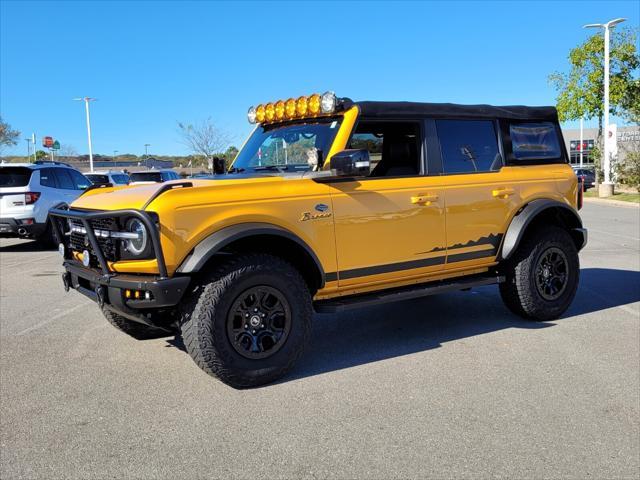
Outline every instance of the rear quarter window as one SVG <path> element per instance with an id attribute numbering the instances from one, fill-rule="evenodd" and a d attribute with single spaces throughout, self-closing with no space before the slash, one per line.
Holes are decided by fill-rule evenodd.
<path id="1" fill-rule="evenodd" d="M 0 167 L 0 188 L 22 187 L 28 185 L 31 177 L 32 171 L 31 169 L 23 167 Z"/>
<path id="2" fill-rule="evenodd" d="M 532 122 L 528 123 L 512 123 L 509 128 L 512 147 L 513 160 L 524 162 L 546 161 L 553 160 L 562 160 L 562 153 L 556 125 L 550 122 Z"/>

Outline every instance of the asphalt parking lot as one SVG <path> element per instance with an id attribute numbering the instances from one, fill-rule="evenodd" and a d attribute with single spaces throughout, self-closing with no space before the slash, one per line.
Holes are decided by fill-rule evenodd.
<path id="1" fill-rule="evenodd" d="M 293 373 L 279 383 L 248 391 L 236 391 L 207 376 L 195 366 L 177 338 L 136 341 L 112 328 L 89 300 L 74 292 L 65 295 L 60 280 L 60 259 L 56 251 L 41 251 L 32 241 L 0 240 L 0 478 L 405 478 L 409 477 L 464 478 L 506 477 L 511 478 L 639 478 L 640 467 L 640 209 L 588 203 L 582 212 L 591 240 L 581 255 L 581 284 L 575 302 L 561 320 L 531 324 L 512 315 L 503 306 L 494 286 L 338 315 L 317 315 L 311 346 Z"/>

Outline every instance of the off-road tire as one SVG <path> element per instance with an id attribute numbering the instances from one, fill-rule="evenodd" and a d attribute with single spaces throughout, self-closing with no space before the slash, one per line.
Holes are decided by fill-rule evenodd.
<path id="1" fill-rule="evenodd" d="M 171 333 L 161 329 L 156 328 L 137 322 L 128 319 L 112 311 L 105 307 L 102 307 L 102 313 L 112 326 L 138 340 L 144 340 L 169 336 Z"/>
<path id="2" fill-rule="evenodd" d="M 526 319 L 541 321 L 556 319 L 565 312 L 572 302 L 578 286 L 580 269 L 578 253 L 575 244 L 567 231 L 559 227 L 549 226 L 532 231 L 525 237 L 512 258 L 502 267 L 507 280 L 499 286 L 501 296 L 506 306 L 514 313 Z M 559 249 L 564 255 L 568 264 L 566 285 L 563 292 L 555 300 L 547 300 L 540 293 L 536 285 L 535 272 L 541 257 L 552 248 Z"/>
<path id="3" fill-rule="evenodd" d="M 52 220 L 48 218 L 46 221 L 46 226 L 44 231 L 40 235 L 35 238 L 36 242 L 41 246 L 45 248 L 52 248 L 57 245 L 57 241 L 54 234 L 52 223 L 51 225 Z"/>
<path id="4" fill-rule="evenodd" d="M 303 277 L 291 264 L 276 256 L 255 253 L 238 256 L 213 268 L 192 290 L 183 307 L 181 331 L 186 349 L 198 366 L 207 373 L 235 388 L 247 388 L 259 386 L 274 381 L 288 373 L 302 353 L 310 337 L 312 321 L 312 303 L 310 291 Z M 237 351 L 229 337 L 227 329 L 228 316 L 234 302 L 248 289 L 265 286 L 274 289 L 287 301 L 291 314 L 289 331 L 281 346 L 272 355 L 262 359 L 246 358 Z"/>

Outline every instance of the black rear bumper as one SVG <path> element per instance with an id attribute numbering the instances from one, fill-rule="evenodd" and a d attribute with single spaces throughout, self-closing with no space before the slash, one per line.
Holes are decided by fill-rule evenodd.
<path id="1" fill-rule="evenodd" d="M 37 237 L 45 232 L 46 228 L 46 223 L 21 224 L 13 218 L 0 218 L 0 236 L 22 237 L 27 238 Z"/>

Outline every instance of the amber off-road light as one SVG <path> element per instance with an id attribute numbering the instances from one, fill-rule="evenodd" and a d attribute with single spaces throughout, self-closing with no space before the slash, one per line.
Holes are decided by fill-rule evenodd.
<path id="1" fill-rule="evenodd" d="M 256 106 L 252 106 L 248 109 L 247 116 L 249 123 L 256 124 L 277 122 L 288 120 L 310 118 L 322 115 L 328 115 L 334 113 L 338 107 L 338 100 L 334 92 L 328 91 L 321 95 L 316 93 L 309 96 L 301 96 L 297 98 L 290 98 L 286 100 L 279 100 Z"/>

